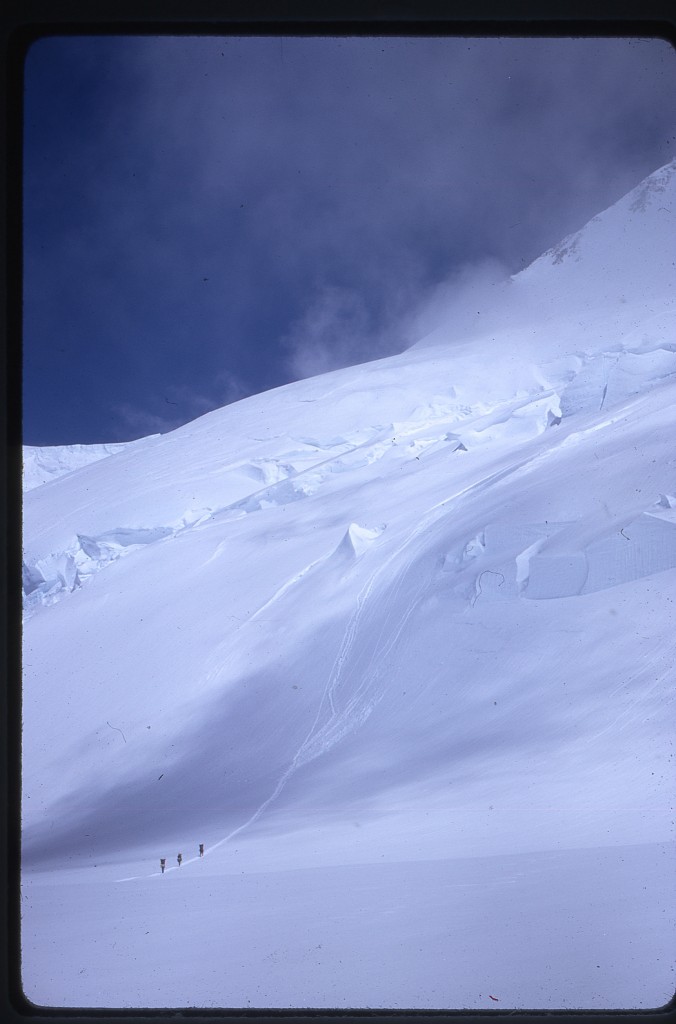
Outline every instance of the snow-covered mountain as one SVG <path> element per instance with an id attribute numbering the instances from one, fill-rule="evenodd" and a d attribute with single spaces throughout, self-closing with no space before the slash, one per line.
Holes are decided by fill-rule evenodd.
<path id="1" fill-rule="evenodd" d="M 97 893 L 103 921 L 133 885 L 148 915 L 157 914 L 158 887 L 260 877 L 268 887 L 244 973 L 252 985 L 250 1005 L 489 1006 L 477 956 L 446 965 L 439 929 L 447 913 L 482 916 L 477 902 L 458 905 L 457 876 L 484 893 L 508 874 L 534 930 L 553 878 L 574 877 L 582 856 L 593 880 L 581 911 L 569 893 L 580 963 L 590 942 L 604 969 L 559 977 L 544 992 L 538 979 L 558 954 L 543 944 L 545 961 L 501 962 L 502 1006 L 656 1005 L 672 995 L 667 960 L 654 964 L 674 922 L 662 905 L 672 854 L 674 600 L 676 593 L 676 462 L 673 443 L 676 390 L 676 162 L 672 162 L 521 273 L 493 289 L 479 308 L 452 306 L 432 333 L 401 355 L 298 382 L 227 406 L 165 435 L 146 438 L 32 490 L 24 498 L 24 860 L 34 902 L 26 915 L 24 979 L 32 999 L 112 1006 L 131 986 L 140 1005 L 242 1005 L 242 984 L 209 972 L 207 952 L 179 982 L 168 967 L 136 977 L 129 953 L 117 981 L 80 976 L 66 952 L 55 969 L 53 948 L 64 892 Z M 261 951 L 276 893 L 289 893 L 289 868 L 316 890 L 314 904 L 292 916 L 294 932 L 327 913 L 350 950 L 350 981 L 298 952 L 263 990 L 250 981 L 279 963 Z M 381 884 L 410 895 L 397 905 L 363 896 L 381 928 L 395 922 L 403 943 L 365 978 L 356 967 L 367 959 L 353 899 L 355 878 L 373 894 Z M 625 915 L 606 941 L 590 906 L 602 891 L 607 912 L 621 859 Z M 211 940 L 220 926 L 202 887 L 201 922 Z M 399 966 L 412 928 L 418 945 L 405 983 Z M 629 937 L 648 920 L 651 940 L 638 954 Z M 514 920 L 515 896 L 500 903 L 499 928 Z M 337 870 L 350 894 L 334 901 Z M 246 907 L 249 896 L 240 888 L 232 906 Z M 179 871 L 172 853 L 189 851 Z M 105 874 L 108 897 L 94 885 Z"/>

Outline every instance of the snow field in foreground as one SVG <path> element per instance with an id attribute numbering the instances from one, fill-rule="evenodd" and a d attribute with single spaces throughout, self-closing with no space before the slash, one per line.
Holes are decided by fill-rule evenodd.
<path id="1" fill-rule="evenodd" d="M 83 872 L 27 873 L 24 879 L 23 974 L 27 997 L 39 1004 L 68 1006 L 495 1008 L 647 1008 L 665 1004 L 674 992 L 673 962 L 664 952 L 672 947 L 676 901 L 673 844 L 657 844 L 441 861 L 337 866 L 283 872 L 210 874 L 208 860 L 152 879 L 116 884 L 110 866 Z"/>

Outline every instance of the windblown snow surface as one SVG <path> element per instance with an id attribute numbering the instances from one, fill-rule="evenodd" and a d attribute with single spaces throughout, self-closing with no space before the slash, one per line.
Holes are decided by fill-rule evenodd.
<path id="1" fill-rule="evenodd" d="M 676 582 L 676 463 L 674 452 L 676 381 L 676 163 L 671 163 L 518 275 L 493 288 L 485 306 L 451 310 L 432 333 L 401 355 L 295 383 L 215 411 L 166 435 L 147 438 L 27 492 L 24 541 L 23 976 L 26 995 L 37 1004 L 96 1006 L 491 1008 L 656 1007 L 674 993 L 673 665 Z"/>
<path id="2" fill-rule="evenodd" d="M 53 447 L 23 446 L 23 488 L 25 492 L 100 459 L 127 449 L 138 442 L 85 445 L 81 444 Z"/>

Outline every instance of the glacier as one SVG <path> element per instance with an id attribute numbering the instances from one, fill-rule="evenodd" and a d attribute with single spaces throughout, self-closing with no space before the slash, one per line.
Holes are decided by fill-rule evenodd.
<path id="1" fill-rule="evenodd" d="M 402 354 L 303 380 L 216 410 L 171 432 L 120 445 L 26 454 L 23 547 L 23 976 L 26 995 L 39 1005 L 462 1008 L 655 1008 L 674 995 L 670 953 L 674 922 L 673 731 L 674 602 L 676 593 L 676 462 L 673 443 L 676 390 L 676 162 L 672 162 L 523 271 L 492 288 L 480 308 L 437 310 L 437 324 Z M 172 959 L 175 940 L 191 949 Z"/>

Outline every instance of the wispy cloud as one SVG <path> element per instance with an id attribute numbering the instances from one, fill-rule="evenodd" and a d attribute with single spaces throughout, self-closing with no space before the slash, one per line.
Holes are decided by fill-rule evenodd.
<path id="1" fill-rule="evenodd" d="M 374 317 L 362 295 L 353 290 L 327 286 L 319 292 L 300 318 L 293 323 L 290 330 L 282 339 L 282 346 L 289 351 L 289 372 L 294 379 L 309 377 L 391 353 L 402 347 L 401 340 L 394 332 L 394 326 L 374 322 Z"/>

